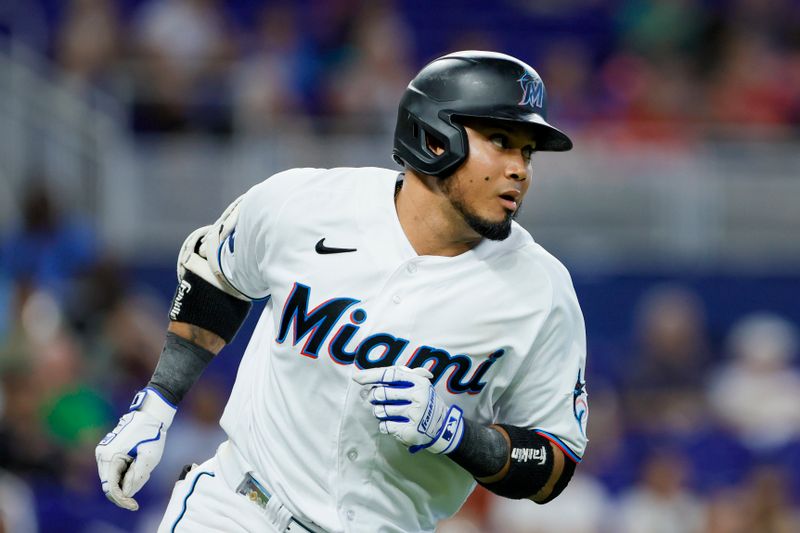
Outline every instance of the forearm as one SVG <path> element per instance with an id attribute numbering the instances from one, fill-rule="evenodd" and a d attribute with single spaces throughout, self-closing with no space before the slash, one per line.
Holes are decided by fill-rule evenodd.
<path id="1" fill-rule="evenodd" d="M 510 455 L 510 444 L 505 433 L 493 427 L 489 427 L 464 419 L 464 434 L 460 444 L 448 457 L 470 473 L 479 481 L 490 483 L 503 478 L 508 470 Z"/>
<path id="2" fill-rule="evenodd" d="M 250 304 L 224 291 L 221 287 L 207 281 L 191 271 L 185 269 L 170 307 L 170 322 L 164 347 L 152 378 L 148 385 L 158 391 L 173 405 L 177 405 L 197 380 L 210 362 L 235 335 L 249 311 Z"/>
<path id="3" fill-rule="evenodd" d="M 447 456 L 475 477 L 478 482 L 491 490 L 506 480 L 512 467 L 512 443 L 508 433 L 500 426 L 483 426 L 477 423 L 465 420 L 464 436 L 457 449 Z M 518 480 L 520 476 L 516 474 L 515 487 L 515 498 L 528 498 L 538 503 L 545 503 L 558 495 L 566 485 L 574 469 L 574 465 L 566 465 L 564 453 L 544 439 L 541 443 L 550 459 L 547 463 L 549 471 L 532 472 L 529 482 L 530 492 L 524 495 L 527 479 Z M 501 488 L 497 492 L 506 497 Z M 565 466 L 570 466 L 569 472 L 565 471 Z"/>
<path id="4" fill-rule="evenodd" d="M 225 344 L 223 340 L 211 332 L 190 324 L 173 322 L 168 329 L 164 345 L 158 363 L 148 386 L 158 391 L 168 401 L 174 406 L 178 405 L 185 395 L 199 378 L 202 373 L 213 358 Z"/>
<path id="5" fill-rule="evenodd" d="M 195 325 L 183 322 L 175 321 L 171 321 L 167 329 L 167 331 L 172 333 L 216 355 L 219 353 L 226 343 L 220 336 L 210 331 Z"/>

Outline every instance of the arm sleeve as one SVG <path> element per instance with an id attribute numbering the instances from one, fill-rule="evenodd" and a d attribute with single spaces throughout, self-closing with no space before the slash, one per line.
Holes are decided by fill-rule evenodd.
<path id="1" fill-rule="evenodd" d="M 588 398 L 585 383 L 586 345 L 584 320 L 569 277 L 565 269 L 556 276 L 552 276 L 552 304 L 536 335 L 525 361 L 509 387 L 500 398 L 497 406 L 497 418 L 500 422 L 533 429 L 556 445 L 573 461 L 580 462 L 587 443 L 586 427 L 588 414 Z"/>

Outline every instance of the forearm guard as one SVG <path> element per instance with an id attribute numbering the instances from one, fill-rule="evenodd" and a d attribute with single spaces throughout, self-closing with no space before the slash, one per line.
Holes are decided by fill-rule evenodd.
<path id="1" fill-rule="evenodd" d="M 153 388 L 163 395 L 173 406 L 177 406 L 189 389 L 193 386 L 213 357 L 213 353 L 169 331 L 166 336 L 166 341 L 154 373 L 148 386 Z"/>

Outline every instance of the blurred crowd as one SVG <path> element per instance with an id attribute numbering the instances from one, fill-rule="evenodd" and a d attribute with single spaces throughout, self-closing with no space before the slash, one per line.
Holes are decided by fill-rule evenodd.
<path id="1" fill-rule="evenodd" d="M 618 135 L 624 140 L 665 140 L 683 143 L 702 136 L 733 136 L 759 134 L 796 135 L 800 121 L 800 5 L 794 0 L 604 0 L 463 2 L 448 0 L 427 4 L 421 0 L 229 0 L 34 0 L 12 3 L 0 11 L 0 29 L 48 54 L 78 88 L 98 87 L 122 100 L 130 113 L 130 124 L 139 133 L 203 131 L 223 136 L 235 131 L 259 133 L 288 127 L 327 132 L 332 128 L 386 129 L 392 127 L 398 98 L 413 72 L 434 57 L 455 49 L 478 48 L 511 52 L 534 65 L 545 78 L 552 101 L 553 119 L 573 131 L 602 126 L 604 135 Z"/>
<path id="2" fill-rule="evenodd" d="M 790 0 L 594 0 L 466 2 L 440 2 L 369 0 L 235 1 L 195 0 L 37 0 L 0 5 L 0 30 L 37 48 L 60 66 L 66 79 L 90 98 L 95 88 L 116 97 L 128 109 L 131 128 L 140 135 L 202 133 L 226 137 L 235 131 L 258 134 L 294 128 L 309 134 L 391 129 L 398 98 L 413 73 L 429 59 L 458 48 L 508 50 L 535 65 L 547 82 L 554 121 L 572 132 L 598 128 L 623 140 L 690 141 L 695 135 L 796 135 L 800 130 L 800 3 Z M 637 310 L 618 310 L 636 317 L 621 339 L 589 338 L 590 445 L 583 463 L 564 495 L 546 506 L 497 499 L 479 489 L 456 518 L 441 527 L 442 532 L 562 533 L 787 533 L 800 531 L 800 353 L 797 324 L 768 310 L 742 316 L 723 332 L 710 327 L 705 296 L 683 284 L 658 285 L 640 296 Z M 227 373 L 209 373 L 188 396 L 170 433 L 165 457 L 141 496 L 144 511 L 132 515 L 105 501 L 97 483 L 93 448 L 152 372 L 163 341 L 169 295 L 141 283 L 131 264 L 122 264 L 105 250 L 87 222 L 65 212 L 43 182 L 30 180 L 16 225 L 0 230 L 0 532 L 152 531 L 182 464 L 210 456 L 223 437 L 217 423 L 227 395 Z"/>
<path id="3" fill-rule="evenodd" d="M 184 462 L 212 454 L 223 438 L 217 423 L 227 394 L 213 373 L 199 383 L 182 408 L 182 416 L 170 432 L 170 443 L 159 469 L 142 495 L 144 502 L 153 502 L 152 515 L 133 516 L 112 506 L 99 489 L 93 448 L 126 409 L 132 393 L 149 380 L 160 352 L 167 322 L 165 296 L 134 282 L 125 266 L 106 255 L 86 221 L 76 220 L 65 214 L 45 186 L 33 184 L 27 189 L 20 224 L 0 240 L 0 532 L 24 532 L 155 531 L 153 524 Z"/>

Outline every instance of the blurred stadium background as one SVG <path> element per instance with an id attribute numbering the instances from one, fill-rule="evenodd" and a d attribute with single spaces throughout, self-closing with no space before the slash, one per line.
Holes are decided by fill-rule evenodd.
<path id="1" fill-rule="evenodd" d="M 216 424 L 255 315 L 188 397 L 170 434 L 165 457 L 141 496 L 144 509 L 133 515 L 106 502 L 96 480 L 93 448 L 151 373 L 161 347 L 174 280 L 175 252 L 189 230 L 213 220 L 236 195 L 276 171 L 298 166 L 391 166 L 390 149 L 397 98 L 414 72 L 430 59 L 457 48 L 491 49 L 515 54 L 540 70 L 551 97 L 551 118 L 577 140 L 574 152 L 536 156 L 537 173 L 521 222 L 571 269 L 586 317 L 589 343 L 590 445 L 583 465 L 564 495 L 548 506 L 498 500 L 478 490 L 457 518 L 441 526 L 441 532 L 787 533 L 800 531 L 800 374 L 797 363 L 800 289 L 800 4 L 795 0 L 510 0 L 485 1 L 233 0 L 1 0 L 0 5 L 0 532 L 152 532 L 182 464 L 207 458 L 222 438 Z"/>

